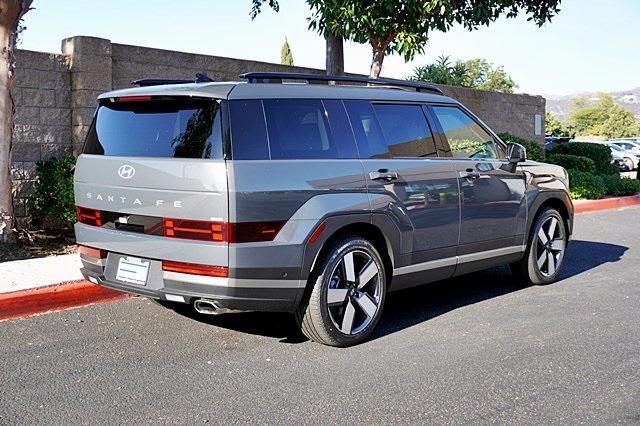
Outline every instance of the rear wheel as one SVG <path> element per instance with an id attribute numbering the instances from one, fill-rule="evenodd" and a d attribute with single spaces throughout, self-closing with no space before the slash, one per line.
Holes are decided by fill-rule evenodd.
<path id="1" fill-rule="evenodd" d="M 634 170 L 634 164 L 632 160 L 632 159 L 625 157 L 623 160 L 625 166 L 628 171 L 630 171 Z"/>
<path id="2" fill-rule="evenodd" d="M 532 227 L 524 258 L 520 261 L 510 265 L 514 275 L 524 279 L 526 283 L 538 285 L 551 283 L 557 279 L 564 257 L 567 242 L 566 227 L 563 218 L 559 212 L 551 207 L 540 212 Z"/>
<path id="3" fill-rule="evenodd" d="M 379 253 L 372 243 L 358 236 L 350 236 L 342 239 L 333 245 L 313 271 L 309 285 L 313 286 L 309 295 L 303 302 L 296 313 L 296 319 L 303 333 L 310 339 L 319 343 L 334 346 L 348 346 L 360 343 L 368 337 L 379 321 L 386 294 L 386 276 L 383 262 Z"/>

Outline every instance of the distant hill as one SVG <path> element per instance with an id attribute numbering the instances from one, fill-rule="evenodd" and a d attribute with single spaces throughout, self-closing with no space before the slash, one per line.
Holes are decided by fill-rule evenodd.
<path id="1" fill-rule="evenodd" d="M 546 105 L 547 110 L 562 119 L 567 118 L 569 114 L 570 100 L 579 96 L 585 96 L 595 101 L 597 101 L 600 92 L 581 92 L 564 96 L 550 96 L 546 97 L 547 102 Z M 632 112 L 640 119 L 640 87 L 623 91 L 617 91 L 609 93 L 619 105 Z"/>

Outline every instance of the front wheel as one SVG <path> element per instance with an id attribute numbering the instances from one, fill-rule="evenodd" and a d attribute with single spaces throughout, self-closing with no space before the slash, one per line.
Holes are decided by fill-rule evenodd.
<path id="1" fill-rule="evenodd" d="M 564 219 L 558 211 L 552 208 L 548 208 L 539 214 L 532 227 L 524 258 L 520 261 L 510 265 L 514 275 L 524 279 L 526 283 L 535 285 L 548 284 L 557 279 L 564 257 L 567 241 L 566 227 Z"/>
<path id="2" fill-rule="evenodd" d="M 624 158 L 623 162 L 627 170 L 630 171 L 634 170 L 634 164 L 631 158 Z"/>
<path id="3" fill-rule="evenodd" d="M 357 344 L 365 340 L 371 333 L 379 321 L 386 295 L 386 278 L 384 264 L 378 251 L 372 243 L 358 236 L 349 236 L 340 240 L 332 246 L 314 270 L 310 279 L 311 291 L 296 312 L 296 319 L 302 331 L 309 339 L 326 345 L 343 347 Z"/>

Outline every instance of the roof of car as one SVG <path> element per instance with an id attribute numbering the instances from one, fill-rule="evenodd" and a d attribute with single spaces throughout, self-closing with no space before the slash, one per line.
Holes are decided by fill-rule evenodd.
<path id="1" fill-rule="evenodd" d="M 115 90 L 101 94 L 98 99 L 145 95 L 156 96 L 179 96 L 208 97 L 233 100 L 238 99 L 294 99 L 298 98 L 311 99 L 315 98 L 322 99 L 330 98 L 335 99 L 352 99 L 392 101 L 409 101 L 443 103 L 459 103 L 452 98 L 437 94 L 388 86 L 336 85 L 296 83 L 258 83 L 236 82 L 208 82 L 202 83 L 173 84 L 139 87 Z"/>

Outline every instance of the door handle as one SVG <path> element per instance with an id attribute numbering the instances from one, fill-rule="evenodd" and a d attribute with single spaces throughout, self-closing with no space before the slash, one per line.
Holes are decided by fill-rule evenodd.
<path id="1" fill-rule="evenodd" d="M 466 178 L 472 180 L 482 179 L 486 179 L 490 178 L 490 176 L 485 174 L 482 174 L 470 168 L 471 169 L 467 169 L 464 171 L 460 171 L 458 175 L 462 178 Z"/>
<path id="2" fill-rule="evenodd" d="M 398 178 L 398 174 L 395 172 L 391 172 L 387 169 L 380 169 L 377 171 L 373 171 L 369 173 L 369 176 L 371 180 L 383 180 L 388 182 L 399 179 Z"/>

